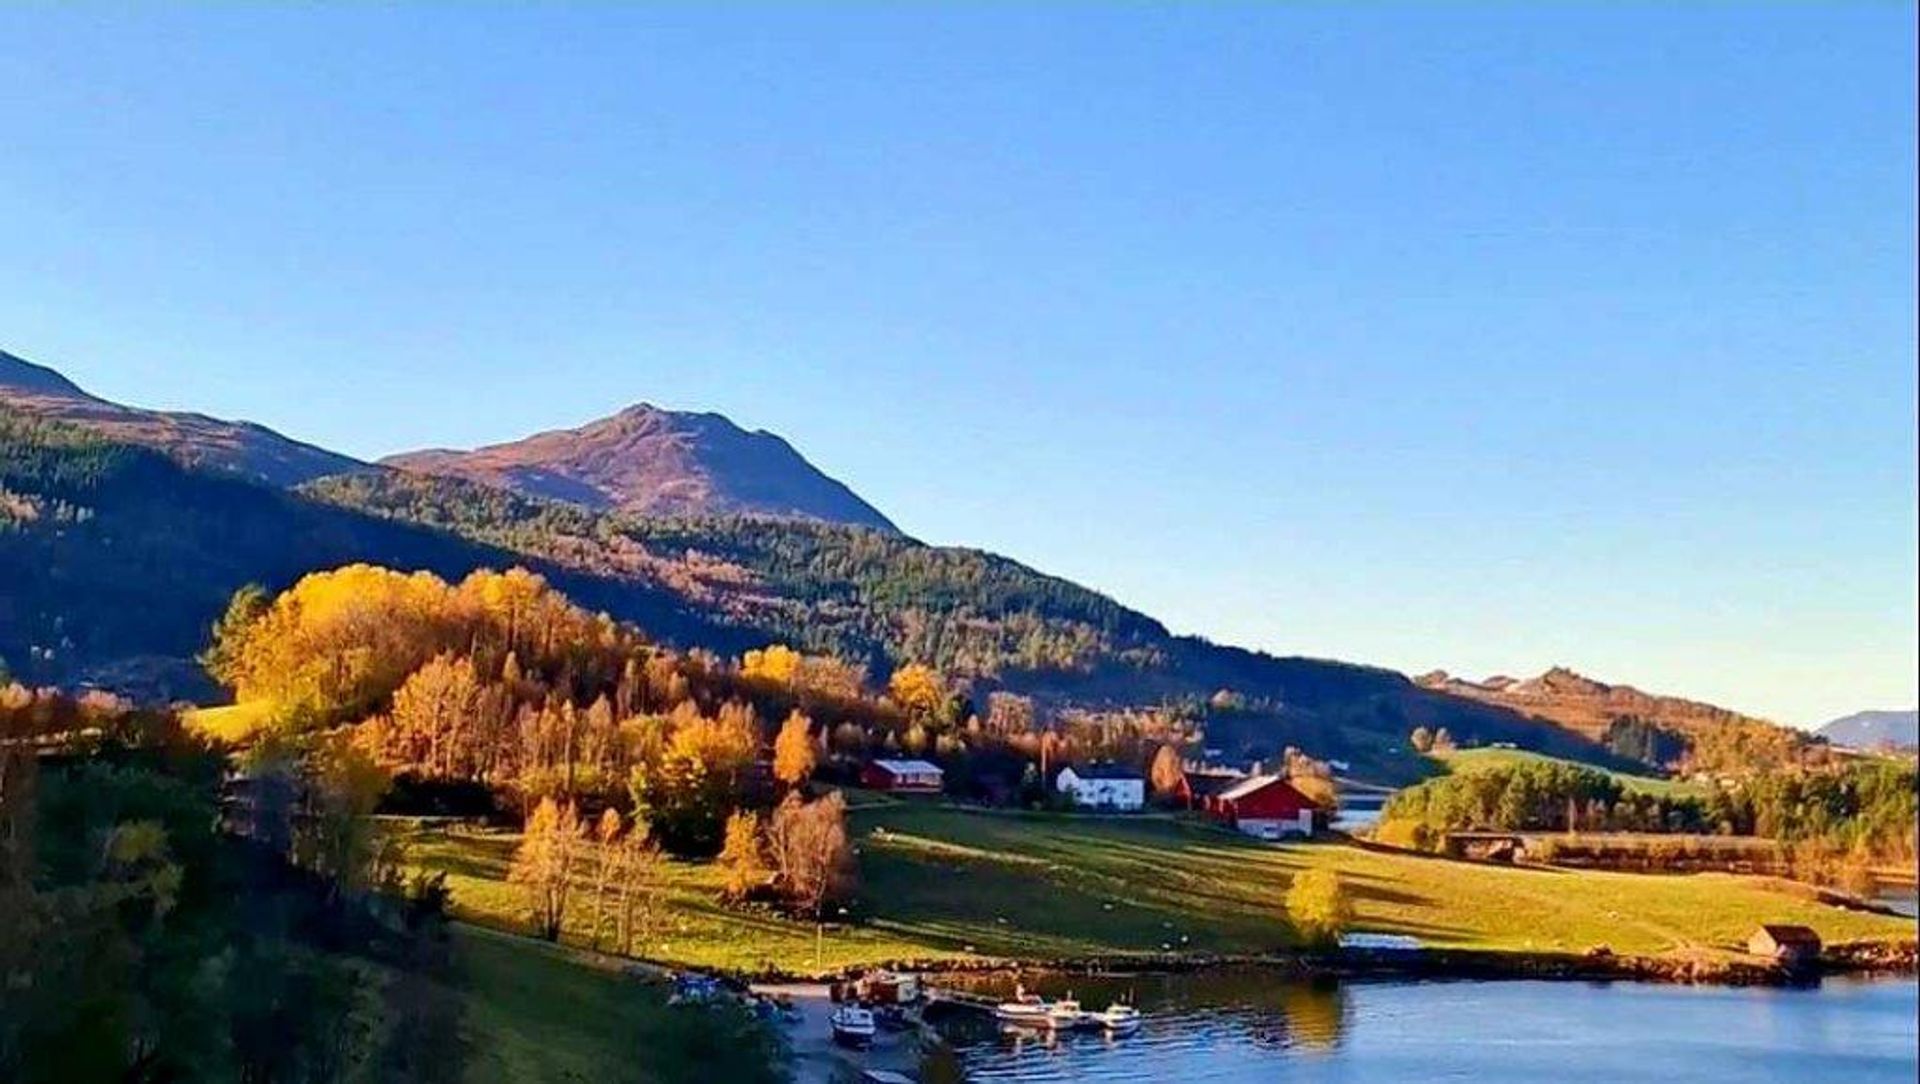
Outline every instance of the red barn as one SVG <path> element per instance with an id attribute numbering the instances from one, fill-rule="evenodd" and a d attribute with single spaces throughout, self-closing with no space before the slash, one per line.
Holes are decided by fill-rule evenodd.
<path id="1" fill-rule="evenodd" d="M 1271 840 L 1291 835 L 1308 836 L 1313 835 L 1315 816 L 1321 810 L 1315 803 L 1278 775 L 1249 776 L 1208 800 L 1208 810 L 1216 819 L 1248 835 Z"/>
<path id="2" fill-rule="evenodd" d="M 897 760 L 884 759 L 871 761 L 861 772 L 861 783 L 868 788 L 896 793 L 939 794 L 943 788 L 943 770 L 937 766 L 924 760 Z"/>

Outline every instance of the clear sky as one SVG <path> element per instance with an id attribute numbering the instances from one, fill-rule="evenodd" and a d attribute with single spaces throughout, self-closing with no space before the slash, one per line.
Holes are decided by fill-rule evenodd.
<path id="1" fill-rule="evenodd" d="M 437 6 L 143 8 L 11 6 L 0 12 L 0 347 L 49 364 L 112 399 L 254 419 L 364 457 L 425 445 L 467 446 L 589 420 L 636 400 L 717 411 L 780 433 L 919 538 L 983 546 L 1106 591 L 1181 630 L 1266 649 L 1484 676 L 1556 665 L 1804 724 L 1860 708 L 1913 706 L 1916 680 L 1915 33 L 1913 6 L 1668 6 L 1016 5 L 698 8 Z"/>

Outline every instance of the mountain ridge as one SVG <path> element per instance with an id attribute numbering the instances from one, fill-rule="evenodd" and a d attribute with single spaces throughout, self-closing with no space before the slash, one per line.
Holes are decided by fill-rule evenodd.
<path id="1" fill-rule="evenodd" d="M 368 468 L 363 461 L 286 436 L 259 423 L 222 419 L 195 412 L 160 411 L 128 406 L 91 394 L 57 371 L 0 349 L 0 403 L 41 419 L 76 425 L 131 443 L 157 449 L 190 466 L 212 468 L 287 488 L 326 475 Z"/>

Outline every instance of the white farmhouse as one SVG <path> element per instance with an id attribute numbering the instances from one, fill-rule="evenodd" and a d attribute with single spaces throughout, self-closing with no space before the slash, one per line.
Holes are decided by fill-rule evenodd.
<path id="1" fill-rule="evenodd" d="M 1103 763 L 1064 768 L 1056 779 L 1056 787 L 1061 793 L 1069 795 L 1076 807 L 1110 811 L 1138 811 L 1145 806 L 1146 780 L 1140 773 L 1117 765 Z"/>

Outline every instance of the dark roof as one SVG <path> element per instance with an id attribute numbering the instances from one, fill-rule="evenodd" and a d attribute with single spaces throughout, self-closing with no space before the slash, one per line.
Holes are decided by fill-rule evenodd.
<path id="1" fill-rule="evenodd" d="M 1784 945 L 1806 945 L 1819 946 L 1821 942 L 1817 933 L 1808 927 L 1796 925 L 1764 924 L 1759 928 L 1777 944 Z"/>
<path id="2" fill-rule="evenodd" d="M 1241 775 L 1226 773 L 1212 773 L 1195 772 L 1186 774 L 1187 785 L 1192 794 L 1204 797 L 1217 795 L 1238 783 L 1246 777 Z"/>
<path id="3" fill-rule="evenodd" d="M 1139 772 L 1121 765 L 1110 763 L 1097 763 L 1085 765 L 1075 765 L 1070 767 L 1078 778 L 1091 780 L 1143 780 L 1144 776 Z"/>

